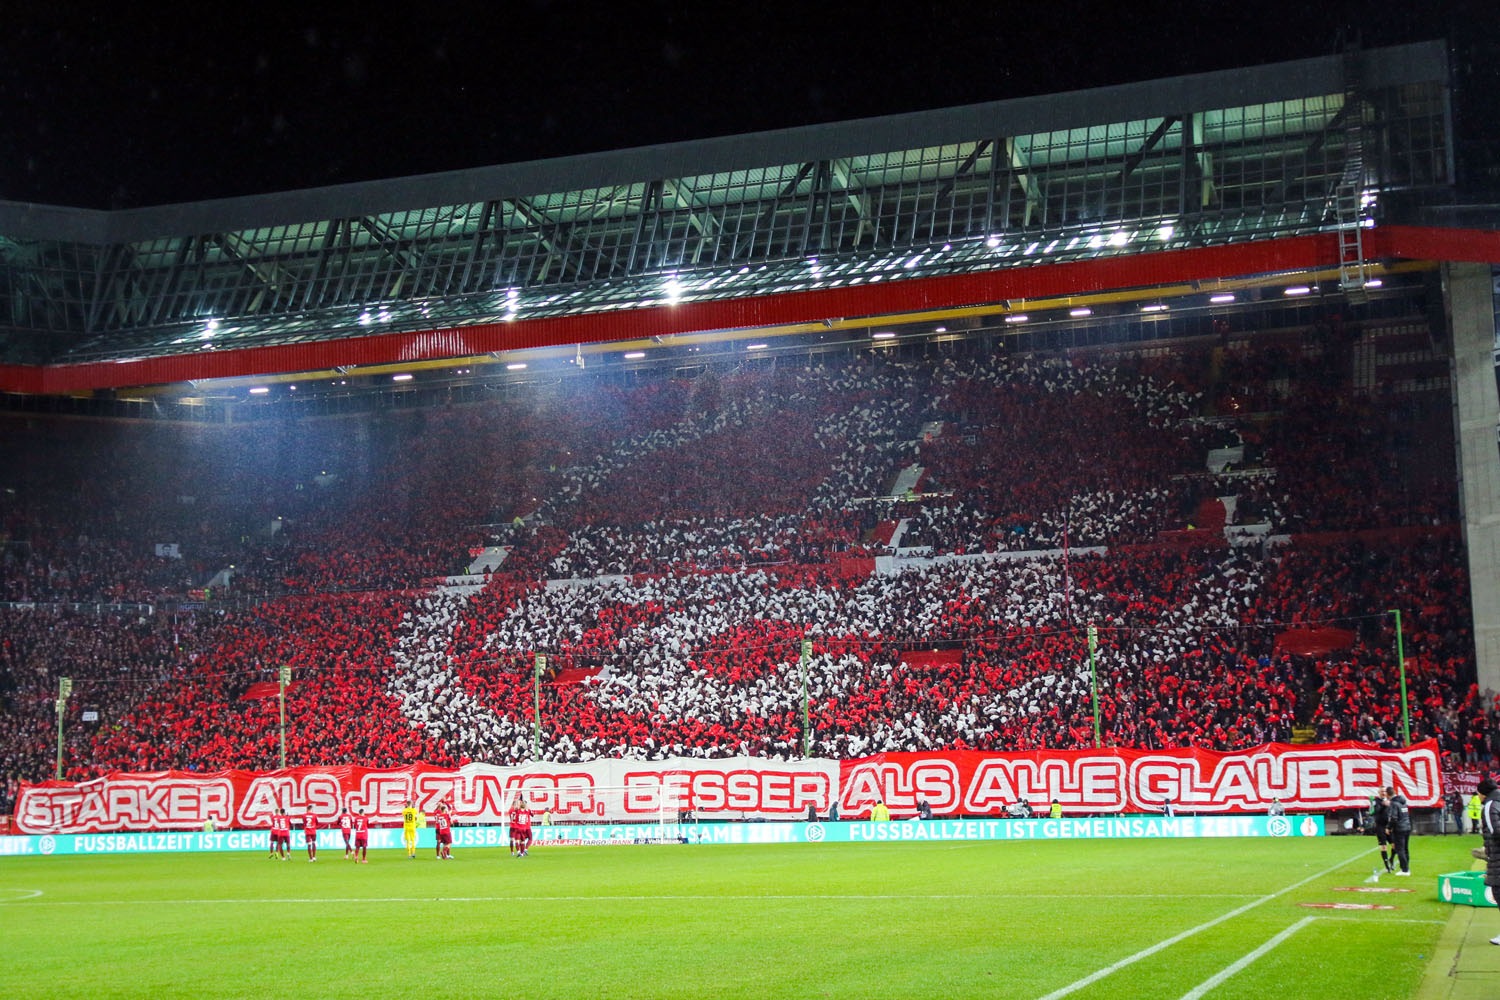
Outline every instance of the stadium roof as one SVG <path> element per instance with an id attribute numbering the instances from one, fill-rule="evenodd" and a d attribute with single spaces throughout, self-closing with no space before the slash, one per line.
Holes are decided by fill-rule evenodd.
<path id="1" fill-rule="evenodd" d="M 1009 283 L 963 281 L 1016 268 L 1217 247 L 1357 231 L 1380 221 L 1388 199 L 1451 187 L 1453 153 L 1444 47 L 1432 42 L 1036 98 L 475 170 L 118 212 L 0 203 L 0 367 L 3 386 L 52 391 L 262 370 L 296 370 L 367 361 L 372 351 L 405 361 L 487 350 L 866 314 L 928 296 L 926 279 L 943 279 L 949 301 L 996 301 Z M 1327 242 L 1314 252 L 1214 266 L 1313 266 L 1327 258 Z M 781 303 L 775 310 L 701 307 L 750 300 Z"/>

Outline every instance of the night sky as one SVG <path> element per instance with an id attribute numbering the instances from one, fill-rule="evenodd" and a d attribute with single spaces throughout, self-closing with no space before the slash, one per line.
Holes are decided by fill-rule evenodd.
<path id="1" fill-rule="evenodd" d="M 1223 2 L 1218 0 L 1084 4 L 1056 2 L 845 4 L 807 0 L 794 6 L 749 3 L 620 4 L 498 0 L 486 5 L 407 4 L 397 16 L 372 3 L 364 16 L 329 17 L 290 6 L 200 4 L 197 16 L 149 12 L 146 4 L 89 14 L 97 5 L 26 3 L 8 11 L 0 48 L 0 199 L 107 208 L 121 208 L 422 173 L 1046 93 L 1335 52 L 1343 30 L 1357 29 L 1367 47 L 1448 36 L 1489 44 L 1496 36 L 1492 3 Z"/>

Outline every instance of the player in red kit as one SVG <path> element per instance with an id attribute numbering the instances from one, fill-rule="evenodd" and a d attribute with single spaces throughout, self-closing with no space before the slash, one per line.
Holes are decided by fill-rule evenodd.
<path id="1" fill-rule="evenodd" d="M 354 834 L 354 845 L 357 863 L 367 863 L 367 858 L 369 827 L 369 818 L 365 816 L 363 809 L 353 818 Z"/>
<path id="2" fill-rule="evenodd" d="M 517 843 L 518 857 L 527 857 L 532 837 L 531 824 L 532 815 L 528 805 L 522 802 L 516 812 L 512 824 L 513 835 Z"/>
<path id="3" fill-rule="evenodd" d="M 318 821 L 315 815 L 309 812 L 304 817 L 303 825 L 305 845 L 309 861 L 316 862 Z"/>
<path id="4" fill-rule="evenodd" d="M 289 860 L 290 828 L 290 818 L 283 808 L 278 807 L 276 814 L 272 818 L 273 849 L 276 857 L 282 860 Z"/>
<path id="5" fill-rule="evenodd" d="M 452 860 L 451 847 L 452 840 L 451 819 L 445 806 L 440 805 L 433 819 L 436 840 L 435 855 L 438 860 Z"/>
<path id="6" fill-rule="evenodd" d="M 520 808 L 520 800 L 513 801 L 508 814 L 508 830 L 510 845 L 510 852 L 513 856 L 518 856 L 519 846 L 518 815 Z"/>
<path id="7" fill-rule="evenodd" d="M 353 825 L 353 819 L 346 807 L 341 814 L 338 821 L 343 840 L 346 861 L 353 855 L 351 837 Z"/>

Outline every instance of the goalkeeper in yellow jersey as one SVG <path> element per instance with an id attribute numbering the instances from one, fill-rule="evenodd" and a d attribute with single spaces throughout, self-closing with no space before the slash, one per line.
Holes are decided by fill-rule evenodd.
<path id="1" fill-rule="evenodd" d="M 416 859 L 417 829 L 420 814 L 415 807 L 414 800 L 409 800 L 402 811 L 403 839 L 408 857 L 412 859 Z"/>

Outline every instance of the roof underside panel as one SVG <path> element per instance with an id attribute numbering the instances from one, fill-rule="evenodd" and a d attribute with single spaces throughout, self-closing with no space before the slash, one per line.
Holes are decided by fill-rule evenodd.
<path id="1" fill-rule="evenodd" d="M 961 118 L 972 134 L 919 146 L 825 155 L 826 141 L 808 139 L 809 158 L 626 177 L 607 183 L 486 193 L 398 210 L 327 212 L 319 217 L 229 228 L 183 230 L 101 243 L 6 235 L 0 210 L 0 361 L 66 363 L 281 344 L 436 327 L 458 327 L 821 289 L 858 288 L 897 278 L 964 274 L 1041 263 L 1315 233 L 1352 222 L 1339 216 L 1337 192 L 1352 187 L 1373 219 L 1383 195 L 1451 184 L 1451 151 L 1442 53 L 1391 50 L 1392 81 L 1381 82 L 1378 51 L 1358 63 L 1336 61 L 1285 73 L 1281 94 L 1207 108 L 1192 103 L 1146 108 L 1160 94 L 1189 93 L 1188 87 L 1125 88 L 1059 97 L 1064 120 L 1047 130 L 1009 130 L 1005 122 L 1040 120 L 1038 108 L 1002 108 Z M 953 113 L 933 112 L 931 128 L 916 120 L 911 135 L 952 131 Z M 296 194 L 265 199 L 267 219 L 283 213 Z M 1128 105 L 1144 109 L 1132 118 L 1109 118 L 1104 112 Z M 372 196 L 363 189 L 343 200 L 347 209 Z M 789 147 L 780 133 L 764 143 L 772 151 Z M 1097 123 L 1081 117 L 1091 105 L 1101 112 Z"/>

